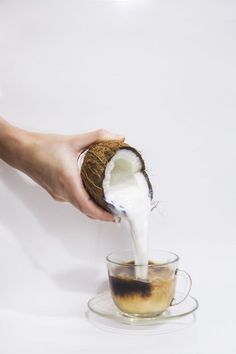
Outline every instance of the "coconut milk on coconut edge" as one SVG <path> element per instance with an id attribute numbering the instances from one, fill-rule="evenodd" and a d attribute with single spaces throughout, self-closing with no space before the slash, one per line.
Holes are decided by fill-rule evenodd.
<path id="1" fill-rule="evenodd" d="M 149 188 L 145 177 L 141 171 L 141 162 L 138 156 L 133 151 L 122 149 L 117 152 L 108 163 L 105 172 L 105 177 L 103 181 L 103 185 L 104 195 L 107 203 L 112 207 L 113 211 L 122 217 L 127 218 L 131 229 L 132 243 L 134 254 L 134 258 L 135 264 L 142 265 L 148 265 L 148 232 L 149 216 L 151 208 L 151 198 Z M 144 280 L 147 276 L 147 267 L 137 267 L 136 272 L 136 277 Z"/>

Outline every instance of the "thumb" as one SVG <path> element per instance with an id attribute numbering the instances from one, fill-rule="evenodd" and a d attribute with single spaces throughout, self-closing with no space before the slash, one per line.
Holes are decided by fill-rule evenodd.
<path id="1" fill-rule="evenodd" d="M 75 141 L 78 149 L 84 149 L 88 147 L 90 145 L 96 142 L 98 142 L 106 140 L 115 140 L 124 141 L 125 139 L 126 138 L 122 135 L 118 134 L 114 134 L 110 132 L 103 129 L 99 129 L 91 132 L 79 135 L 80 136 L 75 137 Z"/>

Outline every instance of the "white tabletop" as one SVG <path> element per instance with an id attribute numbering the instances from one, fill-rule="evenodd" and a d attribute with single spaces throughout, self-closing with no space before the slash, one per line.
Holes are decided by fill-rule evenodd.
<path id="1" fill-rule="evenodd" d="M 195 315 L 157 326 L 140 328 L 103 321 L 87 314 L 87 301 L 102 289 L 102 284 L 106 280 L 105 255 L 114 250 L 130 247 L 130 236 L 124 225 L 112 225 L 89 220 L 71 206 L 53 201 L 47 193 L 27 178 L 0 161 L 0 354 L 130 353 L 143 353 L 149 351 L 164 354 L 230 354 L 236 352 L 235 328 L 235 201 L 235 158 L 236 30 L 236 3 L 228 0 L 210 1 L 92 0 L 46 1 L 9 0 L 0 2 L 0 114 L 13 123 L 26 129 L 72 134 L 102 128 L 126 135 L 127 141 L 143 152 L 159 204 L 150 221 L 150 247 L 175 251 L 180 257 L 180 266 L 191 274 L 193 281 L 192 295 L 198 299 L 200 306 Z"/>

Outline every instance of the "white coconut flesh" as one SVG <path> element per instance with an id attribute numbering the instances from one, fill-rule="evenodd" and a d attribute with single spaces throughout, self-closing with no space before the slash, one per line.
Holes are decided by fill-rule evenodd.
<path id="1" fill-rule="evenodd" d="M 116 213 L 127 219 L 130 225 L 135 264 L 144 266 L 148 264 L 148 227 L 151 204 L 149 188 L 146 179 L 141 171 L 142 167 L 142 164 L 138 156 L 130 150 L 126 149 L 119 149 L 107 165 L 103 182 L 103 189 L 106 202 L 110 204 Z M 136 267 L 136 277 L 144 279 L 147 275 L 147 267 Z"/>

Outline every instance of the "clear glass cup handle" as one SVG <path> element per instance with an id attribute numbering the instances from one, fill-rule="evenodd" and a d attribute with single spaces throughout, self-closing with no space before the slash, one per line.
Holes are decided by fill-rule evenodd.
<path id="1" fill-rule="evenodd" d="M 190 292 L 192 285 L 192 281 L 191 277 L 186 271 L 177 269 L 176 273 L 177 279 L 177 285 L 178 283 L 178 278 L 182 278 L 185 279 L 185 289 L 183 293 L 184 294 L 178 297 L 174 297 L 170 305 L 170 306 L 174 306 L 179 304 L 183 302 L 186 299 Z M 178 289 L 177 290 L 178 292 Z"/>

